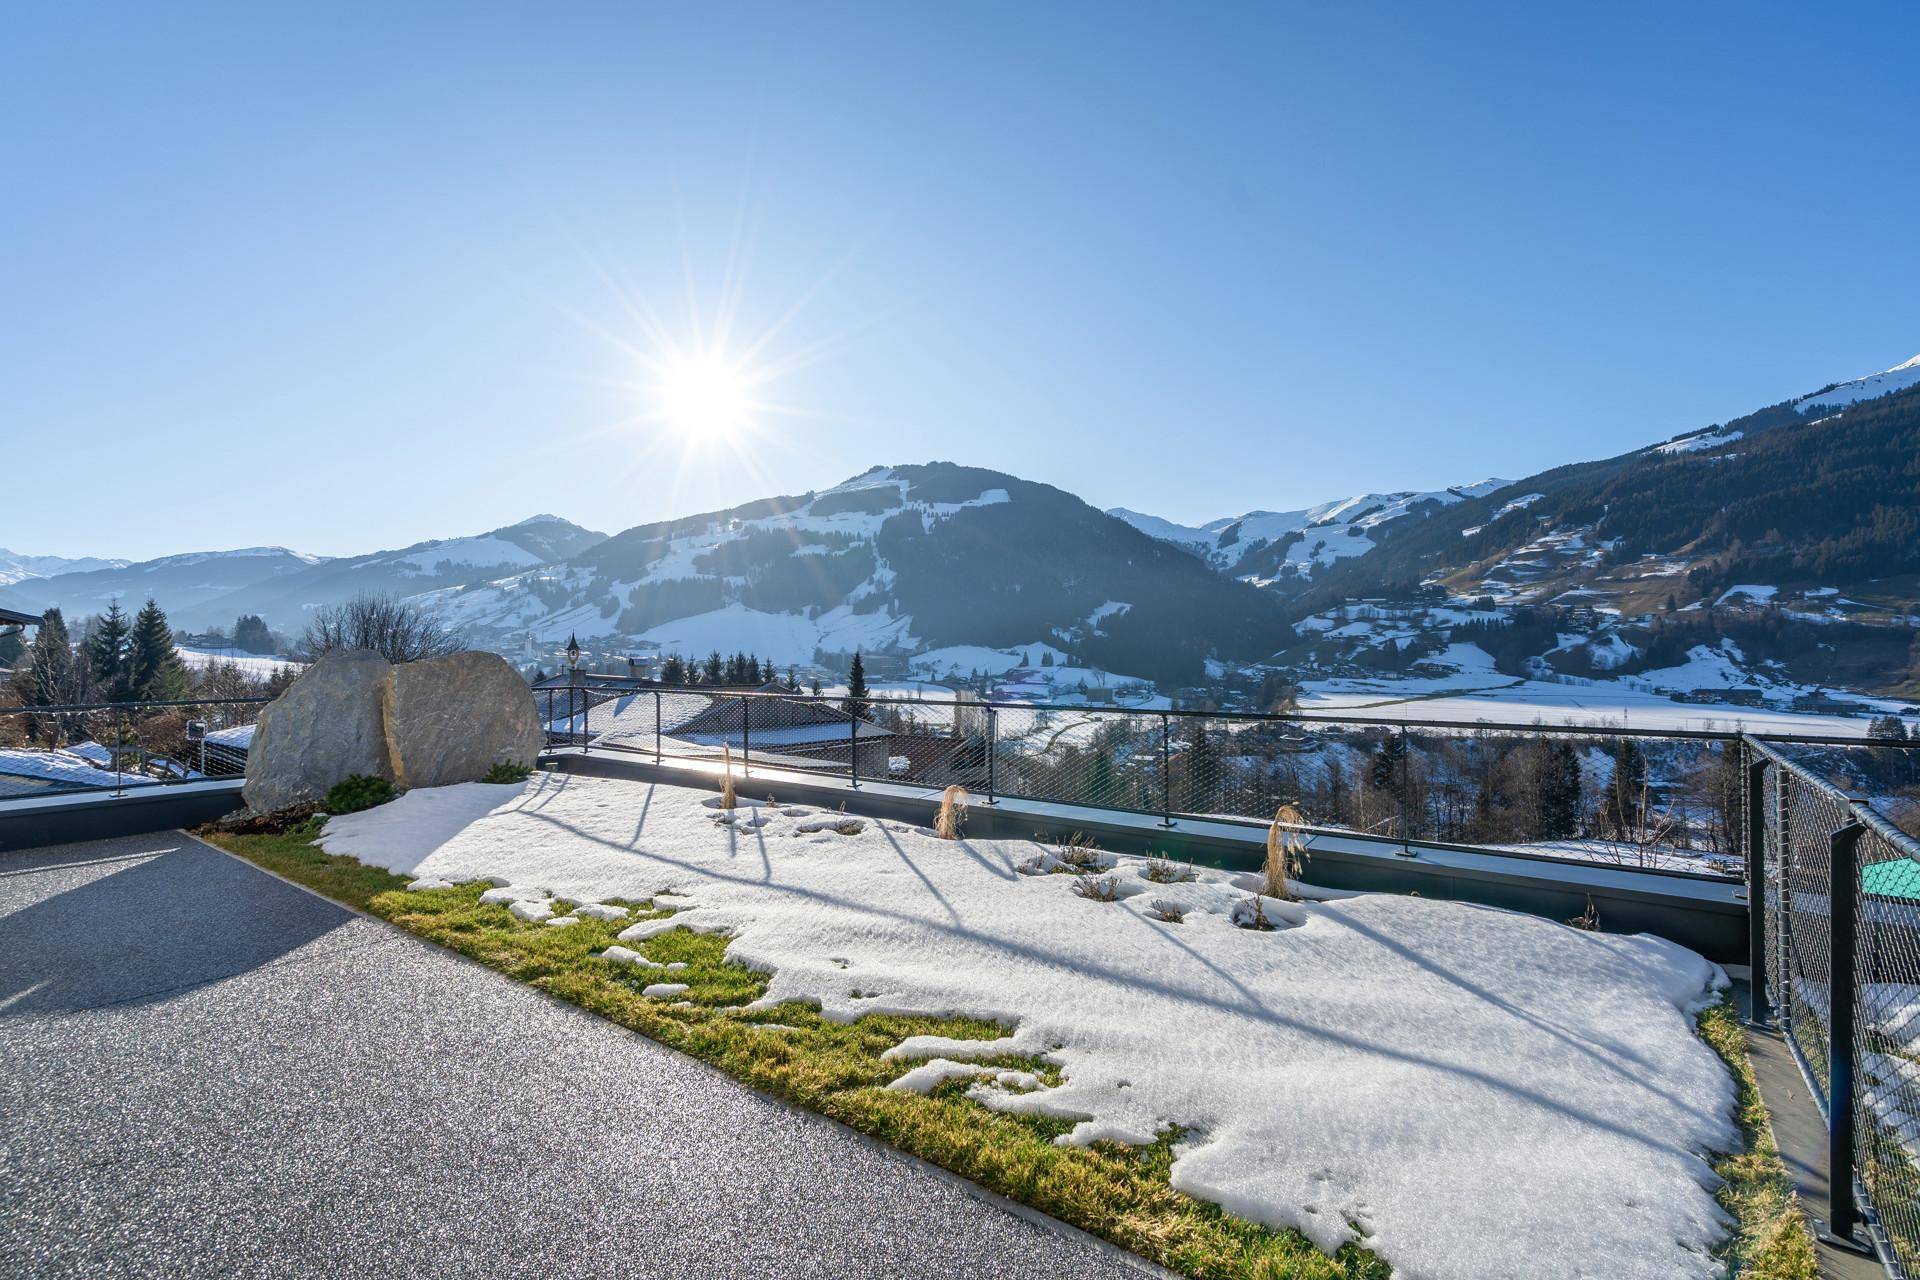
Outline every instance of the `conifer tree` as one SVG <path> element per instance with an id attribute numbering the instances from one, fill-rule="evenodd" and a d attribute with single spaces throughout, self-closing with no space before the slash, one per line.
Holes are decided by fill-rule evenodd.
<path id="1" fill-rule="evenodd" d="M 108 610 L 94 619 L 84 646 L 86 658 L 99 696 L 108 701 L 126 701 L 130 695 L 130 623 L 116 601 L 110 601 Z"/>
<path id="2" fill-rule="evenodd" d="M 174 646 L 172 630 L 164 613 L 151 597 L 134 618 L 127 667 L 128 698 L 135 701 L 155 701 L 181 698 L 187 692 L 189 681 Z"/>
<path id="3" fill-rule="evenodd" d="M 1579 833 L 1583 781 L 1578 752 L 1570 742 L 1563 739 L 1553 742 L 1547 749 L 1539 783 L 1539 839 L 1564 839 Z"/>
<path id="4" fill-rule="evenodd" d="M 46 610 L 31 646 L 15 669 L 11 683 L 14 692 L 22 704 L 28 706 L 70 705 L 87 701 L 90 684 L 88 669 L 76 662 L 69 633 L 60 610 L 56 607 Z"/>
<path id="5" fill-rule="evenodd" d="M 1607 797 L 1607 819 L 1616 840 L 1629 839 L 1638 825 L 1646 783 L 1647 774 L 1644 754 L 1632 738 L 1618 738 L 1613 751 L 1614 771 Z"/>
<path id="6" fill-rule="evenodd" d="M 259 615 L 248 614 L 237 617 L 231 641 L 235 647 L 249 653 L 260 654 L 272 654 L 276 647 L 271 632 L 264 620 Z"/>
<path id="7" fill-rule="evenodd" d="M 862 654 L 856 649 L 849 671 L 848 691 L 849 695 L 845 703 L 845 709 L 850 716 L 858 718 L 865 717 L 869 711 L 868 690 Z"/>

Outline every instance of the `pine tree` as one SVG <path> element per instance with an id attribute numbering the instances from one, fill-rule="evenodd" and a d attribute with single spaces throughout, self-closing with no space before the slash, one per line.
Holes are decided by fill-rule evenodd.
<path id="1" fill-rule="evenodd" d="M 1089 801 L 1095 805 L 1108 803 L 1113 777 L 1113 763 L 1111 753 L 1103 747 L 1098 747 L 1093 750 L 1089 768 L 1087 788 Z"/>
<path id="2" fill-rule="evenodd" d="M 848 689 L 849 695 L 844 704 L 849 717 L 864 718 L 869 710 L 868 689 L 861 652 L 856 650 L 849 670 Z"/>
<path id="3" fill-rule="evenodd" d="M 131 686 L 130 659 L 130 623 L 116 601 L 111 601 L 108 610 L 94 619 L 83 648 L 99 695 L 106 701 L 125 701 L 129 699 Z"/>
<path id="4" fill-rule="evenodd" d="M 1616 740 L 1613 755 L 1614 769 L 1607 799 L 1607 819 L 1615 839 L 1628 839 L 1637 827 L 1647 774 L 1644 754 L 1632 738 L 1623 737 Z"/>
<path id="5" fill-rule="evenodd" d="M 669 685 L 679 685 L 687 683 L 688 679 L 687 665 L 681 655 L 674 653 L 666 657 L 661 676 L 662 682 Z"/>
<path id="6" fill-rule="evenodd" d="M 703 682 L 710 685 L 718 685 L 722 683 L 724 668 L 724 662 L 721 653 L 716 649 L 711 652 L 704 664 L 703 677 Z"/>
<path id="7" fill-rule="evenodd" d="M 1401 766 L 1406 757 L 1406 742 L 1404 736 L 1399 734 L 1389 734 L 1371 756 L 1369 782 L 1375 790 L 1397 790 L 1401 777 Z"/>
<path id="8" fill-rule="evenodd" d="M 151 597 L 134 618 L 127 668 L 128 698 L 135 701 L 154 701 L 175 699 L 185 696 L 189 683 L 185 670 L 174 647 L 172 630 L 164 613 Z"/>
<path id="9" fill-rule="evenodd" d="M 90 686 L 87 669 L 76 662 L 69 633 L 60 610 L 56 606 L 46 611 L 23 661 L 15 669 L 11 683 L 13 691 L 24 706 L 70 705 L 86 701 Z"/>
<path id="10" fill-rule="evenodd" d="M 272 654 L 277 647 L 266 623 L 259 615 L 245 614 L 236 619 L 232 640 L 234 647 L 253 654 Z"/>
<path id="11" fill-rule="evenodd" d="M 1565 839 L 1578 835 L 1582 802 L 1583 781 L 1578 752 L 1570 742 L 1558 739 L 1547 748 L 1539 782 L 1539 820 L 1538 839 Z"/>
<path id="12" fill-rule="evenodd" d="M 1214 801 L 1220 780 L 1220 761 L 1217 749 L 1204 724 L 1196 719 L 1193 723 L 1186 749 L 1176 757 L 1176 788 L 1177 804 L 1184 812 L 1209 813 L 1216 807 Z"/>

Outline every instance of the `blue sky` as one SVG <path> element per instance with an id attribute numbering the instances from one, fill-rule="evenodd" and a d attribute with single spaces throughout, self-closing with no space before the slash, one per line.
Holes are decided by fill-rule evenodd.
<path id="1" fill-rule="evenodd" d="M 0 431 L 8 480 L 0 544 L 24 552 L 137 556 L 268 542 L 339 554 L 480 530 L 548 510 L 603 529 L 831 484 L 874 463 L 956 459 L 1059 485 L 1088 499 L 1192 521 L 1374 488 L 1433 487 L 1606 455 L 1905 359 L 1920 350 L 1920 174 L 1908 154 L 1920 96 L 1897 6 L 620 6 L 29 7 L 0 44 Z M 764 410 L 737 440 L 695 442 L 652 417 L 646 313 L 674 343 L 707 334 L 724 309 L 736 356 L 753 342 Z"/>

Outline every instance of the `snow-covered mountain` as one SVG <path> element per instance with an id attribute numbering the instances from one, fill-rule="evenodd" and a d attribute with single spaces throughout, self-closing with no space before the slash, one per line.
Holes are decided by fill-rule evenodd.
<path id="1" fill-rule="evenodd" d="M 0 547 L 0 587 L 32 578 L 43 578 L 65 573 L 82 573 L 123 567 L 131 562 L 121 559 L 86 557 L 72 558 L 48 555 L 40 556 L 14 552 Z"/>
<path id="2" fill-rule="evenodd" d="M 1165 679 L 1195 679 L 1215 651 L 1251 660 L 1272 652 L 1288 634 L 1267 598 L 1057 489 L 988 470 L 936 463 L 873 469 L 824 491 L 758 500 L 733 509 L 631 528 L 564 561 L 419 596 L 451 625 L 506 648 L 523 636 L 545 644 L 568 636 L 649 641 L 682 653 L 748 649 L 782 663 L 859 650 L 915 653 L 948 645 L 1062 647 L 1095 666 Z"/>
<path id="3" fill-rule="evenodd" d="M 1834 385 L 1794 401 L 1795 408 L 1803 414 L 1819 409 L 1833 409 L 1876 398 L 1920 385 L 1920 354 L 1887 370 Z"/>
<path id="4" fill-rule="evenodd" d="M 19 580 L 0 590 L 0 602 L 35 613 L 56 605 L 74 619 L 99 612 L 115 601 L 130 609 L 151 597 L 161 602 L 178 625 L 199 625 L 191 619 L 202 606 L 238 590 L 305 571 L 325 562 L 324 558 L 273 545 L 179 554 L 105 568 Z M 229 614 L 219 620 L 231 624 L 234 615 Z"/>
<path id="5" fill-rule="evenodd" d="M 1362 555 L 1375 545 L 1375 534 L 1387 524 L 1410 517 L 1424 517 L 1439 509 L 1504 488 L 1510 482 L 1489 478 L 1476 483 L 1437 490 L 1366 493 L 1285 512 L 1259 510 L 1215 520 L 1200 526 L 1187 526 L 1120 507 L 1107 512 L 1151 536 L 1191 551 L 1213 566 L 1264 586 L 1283 579 L 1309 580 L 1315 571 L 1344 558 Z"/>
<path id="6" fill-rule="evenodd" d="M 150 597 L 159 601 L 177 627 L 230 626 L 240 614 L 260 614 L 272 627 L 294 633 L 303 629 L 311 610 L 365 592 L 410 596 L 449 585 L 497 577 L 502 572 L 550 563 L 585 549 L 606 536 L 544 514 L 517 524 L 470 537 L 422 542 L 409 547 L 359 556 L 331 558 L 271 546 L 176 554 L 152 560 L 18 580 L 0 591 L 6 605 L 35 612 L 54 605 L 76 619 L 103 610 L 113 600 L 130 609 Z"/>

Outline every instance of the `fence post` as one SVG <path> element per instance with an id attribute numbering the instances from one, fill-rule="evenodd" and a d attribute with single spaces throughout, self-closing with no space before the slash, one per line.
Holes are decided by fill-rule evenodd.
<path id="1" fill-rule="evenodd" d="M 1174 825 L 1171 816 L 1170 783 L 1170 717 L 1163 711 L 1160 715 L 1161 728 L 1162 827 L 1170 828 Z"/>
<path id="2" fill-rule="evenodd" d="M 657 688 L 654 692 L 655 714 L 655 745 L 656 767 L 662 763 L 662 727 L 661 694 Z"/>
<path id="3" fill-rule="evenodd" d="M 1854 1198 L 1855 1168 L 1855 1085 L 1858 892 L 1859 882 L 1858 847 L 1866 826 L 1855 819 L 1829 837 L 1829 905 L 1830 947 L 1829 970 L 1828 1116 L 1829 1138 L 1828 1161 L 1830 1209 L 1828 1228 L 1824 1235 L 1837 1244 L 1859 1251 L 1864 1247 L 1857 1236 L 1861 1220 Z"/>
<path id="4" fill-rule="evenodd" d="M 751 700 L 743 694 L 741 698 L 742 716 L 742 737 L 743 741 L 742 764 L 743 777 L 750 775 L 750 712 Z"/>
<path id="5" fill-rule="evenodd" d="M 1402 846 L 1398 856 L 1410 858 L 1416 856 L 1411 849 L 1408 816 L 1408 808 L 1410 788 L 1410 764 L 1411 744 L 1407 727 L 1403 723 L 1400 727 L 1400 777 L 1398 791 L 1398 823 Z"/>
<path id="6" fill-rule="evenodd" d="M 1768 986 L 1767 917 L 1769 891 L 1766 873 L 1766 849 L 1765 780 L 1768 764 L 1755 747 L 1743 741 L 1742 746 L 1748 761 L 1745 770 L 1745 847 L 1748 888 L 1750 989 L 1751 996 L 1749 1022 L 1756 1026 L 1771 1027 L 1773 1020 Z"/>
<path id="7" fill-rule="evenodd" d="M 858 778 L 858 757 L 859 745 L 857 729 L 858 717 L 849 709 L 849 776 L 851 789 L 858 790 L 860 786 Z"/>
<path id="8" fill-rule="evenodd" d="M 591 740 L 590 714 L 591 710 L 591 691 L 583 686 L 580 693 L 581 715 L 581 748 L 583 754 L 590 754 Z"/>
<path id="9" fill-rule="evenodd" d="M 995 758 L 997 754 L 997 709 L 990 705 L 986 709 L 988 731 L 986 747 L 987 755 L 987 805 L 996 805 Z"/>
<path id="10" fill-rule="evenodd" d="M 115 773 L 115 796 L 124 795 L 122 757 L 126 747 L 127 729 L 126 713 L 123 709 L 116 713 L 117 723 L 112 751 Z"/>

